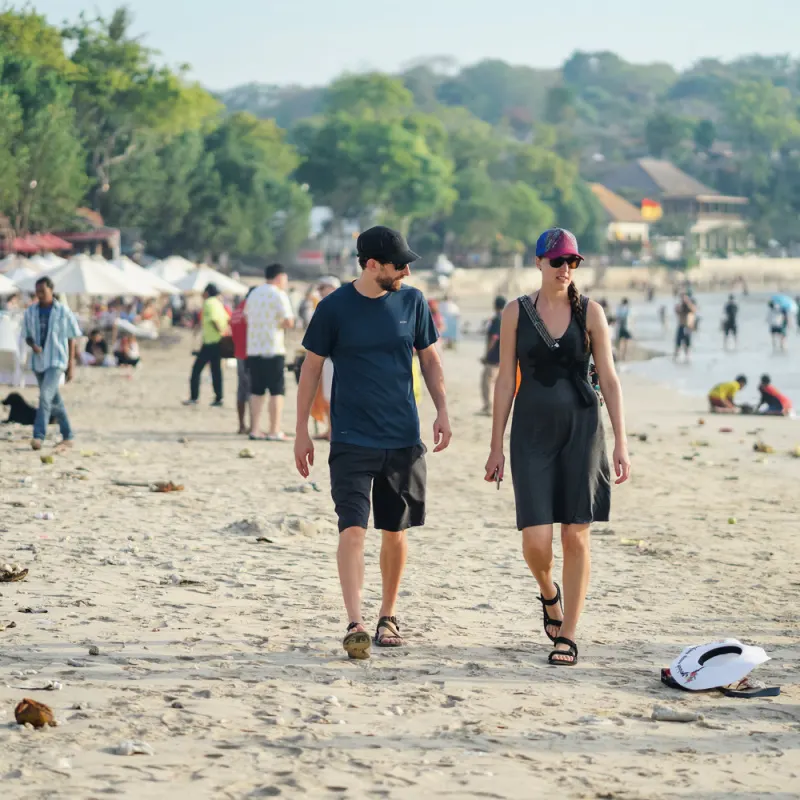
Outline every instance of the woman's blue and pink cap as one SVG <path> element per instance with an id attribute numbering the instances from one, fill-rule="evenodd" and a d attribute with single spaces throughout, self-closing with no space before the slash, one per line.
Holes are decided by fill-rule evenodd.
<path id="1" fill-rule="evenodd" d="M 536 245 L 536 257 L 552 259 L 564 256 L 574 255 L 583 260 L 583 256 L 580 255 L 577 240 L 574 234 L 565 229 L 557 228 L 545 230 L 539 238 Z"/>

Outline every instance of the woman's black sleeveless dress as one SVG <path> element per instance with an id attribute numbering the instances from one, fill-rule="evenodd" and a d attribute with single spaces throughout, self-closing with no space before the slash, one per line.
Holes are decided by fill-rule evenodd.
<path id="1" fill-rule="evenodd" d="M 560 340 L 553 340 L 544 328 L 541 334 L 533 323 L 520 298 L 517 335 L 517 353 L 521 374 L 521 383 L 514 405 L 510 444 L 511 466 L 515 497 L 518 529 L 551 523 L 582 524 L 608 520 L 610 511 L 610 472 L 598 399 L 588 381 L 589 354 L 585 352 L 583 330 L 574 315 Z M 586 312 L 589 299 L 581 298 Z"/>

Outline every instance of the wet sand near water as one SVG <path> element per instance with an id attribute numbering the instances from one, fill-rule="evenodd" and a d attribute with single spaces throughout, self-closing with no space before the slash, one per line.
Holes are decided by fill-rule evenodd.
<path id="1" fill-rule="evenodd" d="M 429 458 L 430 524 L 410 534 L 410 557 L 397 614 L 411 645 L 406 652 L 378 650 L 368 662 L 348 662 L 339 644 L 345 628 L 335 563 L 337 537 L 326 467 L 327 446 L 319 443 L 312 487 L 294 472 L 291 444 L 251 442 L 235 435 L 235 370 L 225 370 L 226 409 L 210 409 L 211 387 L 204 383 L 199 408 L 183 409 L 191 361 L 186 343 L 168 352 L 147 351 L 145 367 L 130 382 L 117 371 L 85 370 L 64 392 L 78 438 L 74 451 L 44 465 L 18 429 L 0 443 L 0 560 L 30 568 L 26 581 L 0 585 L 0 618 L 17 624 L 0 632 L 0 779 L 3 798 L 120 796 L 125 798 L 386 797 L 528 798 L 547 795 L 584 798 L 795 797 L 800 783 L 800 691 L 794 683 L 800 646 L 797 567 L 800 461 L 787 454 L 798 442 L 784 419 L 712 418 L 692 399 L 660 390 L 634 376 L 624 375 L 634 473 L 631 483 L 613 494 L 613 522 L 599 526 L 593 536 L 593 580 L 579 635 L 580 663 L 574 668 L 549 667 L 536 586 L 521 557 L 510 479 L 500 490 L 482 481 L 491 421 L 479 416 L 478 344 L 445 355 L 455 437 L 450 451 Z M 661 686 L 658 674 L 686 645 L 730 636 L 764 647 L 773 658 L 754 675 L 784 689 L 779 699 L 749 700 L 679 693 Z M 52 706 L 60 726 L 37 731 L 15 725 L 14 706 L 25 696 Z M 369 532 L 365 616 L 374 627 L 380 600 L 377 532 Z M 697 712 L 703 718 L 686 724 L 650 720 L 655 705 Z M 164 494 L 113 482 L 173 481 L 185 491 Z M 294 380 L 290 377 L 285 428 L 293 429 Z M 434 414 L 427 398 L 422 413 L 427 444 Z M 773 456 L 752 451 L 758 438 L 776 447 Z M 41 690 L 55 680 L 61 690 Z"/>

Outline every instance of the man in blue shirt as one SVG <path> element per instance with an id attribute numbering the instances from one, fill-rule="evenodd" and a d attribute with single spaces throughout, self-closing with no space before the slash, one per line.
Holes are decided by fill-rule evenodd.
<path id="1" fill-rule="evenodd" d="M 54 286 L 49 276 L 38 279 L 35 286 L 37 301 L 26 310 L 23 325 L 25 342 L 33 349 L 32 368 L 36 376 L 40 389 L 39 405 L 34 425 L 33 450 L 40 450 L 46 435 L 48 423 L 52 415 L 58 422 L 63 439 L 62 447 L 71 446 L 73 434 L 59 388 L 62 374 L 67 382 L 72 381 L 75 357 L 75 339 L 81 335 L 79 325 L 69 308 L 54 299 Z"/>
<path id="2" fill-rule="evenodd" d="M 314 461 L 314 446 L 308 431 L 308 418 L 326 357 L 335 365 L 331 402 L 331 446 L 329 460 L 332 494 L 337 512 L 340 535 L 337 557 L 341 587 L 350 622 L 342 645 L 351 658 L 368 658 L 371 640 L 363 625 L 361 598 L 364 570 L 364 539 L 369 522 L 371 493 L 375 527 L 382 529 L 381 566 L 383 587 L 381 608 L 374 643 L 382 647 L 404 646 L 394 611 L 407 553 L 406 528 L 424 525 L 426 470 L 416 403 L 413 390 L 412 359 L 416 350 L 424 378 L 438 413 L 433 428 L 436 453 L 448 447 L 451 436 L 442 366 L 435 344 L 439 336 L 421 291 L 401 285 L 417 257 L 400 234 L 382 225 L 361 233 L 356 244 L 362 273 L 355 282 L 344 285 L 319 303 L 302 342 L 306 354 L 298 387 L 295 459 L 299 473 L 307 478 Z"/>

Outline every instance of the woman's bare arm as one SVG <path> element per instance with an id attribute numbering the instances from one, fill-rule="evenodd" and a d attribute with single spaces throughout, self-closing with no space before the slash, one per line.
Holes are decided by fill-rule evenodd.
<path id="1" fill-rule="evenodd" d="M 627 441 L 624 420 L 624 409 L 620 383 L 615 368 L 609 328 L 605 315 L 597 302 L 590 301 L 587 312 L 587 327 L 591 340 L 592 353 L 597 371 L 601 390 L 607 407 L 612 426 L 617 442 L 623 443 Z"/>
<path id="2" fill-rule="evenodd" d="M 504 436 L 516 389 L 517 361 L 517 330 L 519 315 L 519 302 L 515 300 L 508 304 L 504 310 L 502 315 L 500 339 L 500 362 L 497 380 L 494 388 L 493 420 L 491 446 L 492 452 L 502 452 Z"/>

